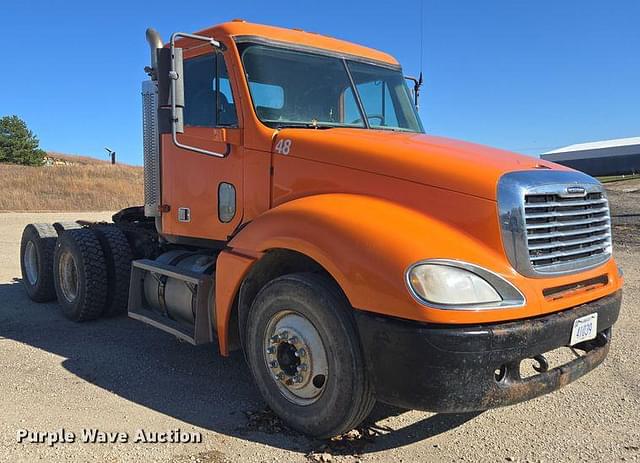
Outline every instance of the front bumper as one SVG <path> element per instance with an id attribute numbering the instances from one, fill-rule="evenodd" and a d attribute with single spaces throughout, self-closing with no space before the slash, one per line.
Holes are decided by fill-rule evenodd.
<path id="1" fill-rule="evenodd" d="M 432 325 L 380 316 L 365 311 L 356 311 L 356 317 L 368 369 L 374 384 L 377 399 L 386 403 L 406 408 L 448 413 L 476 411 L 514 404 L 554 391 L 579 378 L 599 365 L 608 353 L 611 337 L 611 327 L 617 320 L 621 303 L 621 290 L 610 295 L 583 305 L 541 317 L 497 324 L 453 326 Z M 520 361 L 569 344 L 574 319 L 598 312 L 598 338 L 573 347 L 585 353 L 566 364 L 526 378 L 520 377 Z M 496 371 L 502 368 L 502 374 L 497 378 Z"/>

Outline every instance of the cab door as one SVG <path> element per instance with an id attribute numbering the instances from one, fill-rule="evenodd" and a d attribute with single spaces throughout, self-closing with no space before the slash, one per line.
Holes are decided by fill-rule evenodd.
<path id="1" fill-rule="evenodd" d="M 169 133 L 162 136 L 162 186 L 163 208 L 162 222 L 164 234 L 180 237 L 200 238 L 225 242 L 242 221 L 243 163 L 242 132 L 239 126 L 235 102 L 223 53 L 217 52 L 195 55 L 185 52 L 183 76 L 184 80 L 184 132 L 177 136 L 179 144 L 211 152 L 224 153 L 223 158 L 175 146 Z"/>

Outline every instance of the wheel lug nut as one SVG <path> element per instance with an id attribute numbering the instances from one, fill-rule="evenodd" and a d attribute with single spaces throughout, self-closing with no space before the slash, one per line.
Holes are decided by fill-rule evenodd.
<path id="1" fill-rule="evenodd" d="M 279 372 L 278 374 L 274 375 L 274 379 L 277 381 L 279 381 L 283 380 L 285 376 L 283 372 Z"/>
<path id="2" fill-rule="evenodd" d="M 267 348 L 266 351 L 269 354 L 273 354 L 275 351 L 275 347 L 271 346 Z"/>
<path id="3" fill-rule="evenodd" d="M 272 368 L 277 368 L 279 365 L 277 361 L 273 360 L 269 362 L 269 366 Z"/>
<path id="4" fill-rule="evenodd" d="M 297 370 L 298 372 L 307 371 L 307 365 L 305 364 L 299 364 L 301 365 L 297 366 Z"/>
<path id="5" fill-rule="evenodd" d="M 280 339 L 281 338 L 277 335 L 275 335 L 270 338 L 272 339 L 270 339 L 272 343 L 277 343 Z"/>
<path id="6" fill-rule="evenodd" d="M 288 339 L 288 332 L 286 331 L 282 331 L 279 336 L 280 336 L 281 339 L 286 340 Z"/>
<path id="7" fill-rule="evenodd" d="M 289 338 L 289 342 L 292 344 L 297 344 L 299 340 L 296 336 L 293 336 Z"/>
<path id="8" fill-rule="evenodd" d="M 298 349 L 294 354 L 295 356 L 300 358 L 305 356 L 306 354 L 306 353 L 305 349 L 301 348 L 302 349 Z"/>
<path id="9" fill-rule="evenodd" d="M 293 382 L 296 383 L 301 383 L 303 380 L 302 376 L 298 375 L 296 375 L 295 377 L 294 375 Z"/>

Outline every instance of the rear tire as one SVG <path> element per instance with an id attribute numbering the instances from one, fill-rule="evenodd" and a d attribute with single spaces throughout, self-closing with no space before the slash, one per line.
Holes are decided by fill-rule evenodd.
<path id="1" fill-rule="evenodd" d="M 53 259 L 55 246 L 58 234 L 50 224 L 30 224 L 25 227 L 22 236 L 20 254 L 22 281 L 29 298 L 36 302 L 47 302 L 55 300 L 56 296 L 54 285 L 53 268 Z"/>
<path id="2" fill-rule="evenodd" d="M 102 225 L 95 228 L 97 237 L 101 244 L 105 256 L 107 272 L 108 290 L 107 301 L 103 315 L 109 317 L 120 315 L 127 311 L 130 280 L 131 264 L 133 259 L 131 249 L 125 234 L 116 225 Z"/>
<path id="3" fill-rule="evenodd" d="M 54 258 L 54 274 L 55 288 L 59 303 L 65 316 L 74 321 L 82 321 L 96 319 L 103 313 L 107 299 L 107 268 L 104 254 L 99 241 L 94 231 L 88 228 L 66 230 L 59 238 L 56 244 Z"/>
<path id="4" fill-rule="evenodd" d="M 309 273 L 299 273 L 280 277 L 270 282 L 259 292 L 250 309 L 245 334 L 245 354 L 257 385 L 268 405 L 291 427 L 306 434 L 322 438 L 334 436 L 352 429 L 368 416 L 375 402 L 373 391 L 366 370 L 358 333 L 351 312 L 352 308 L 336 284 L 327 277 Z"/>

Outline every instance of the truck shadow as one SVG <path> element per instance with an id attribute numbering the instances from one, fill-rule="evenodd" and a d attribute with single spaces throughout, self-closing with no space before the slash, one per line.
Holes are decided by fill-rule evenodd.
<path id="1" fill-rule="evenodd" d="M 29 300 L 17 278 L 13 283 L 0 284 L 0 338 L 10 339 L 63 357 L 62 366 L 80 378 L 127 400 L 193 425 L 227 435 L 295 451 L 310 452 L 324 445 L 321 441 L 310 439 L 277 426 L 275 431 L 250 423 L 255 411 L 264 409 L 264 403 L 253 383 L 241 353 L 237 351 L 227 358 L 218 355 L 216 346 L 192 346 L 158 330 L 123 316 L 79 324 L 64 319 L 56 303 L 37 304 Z M 406 411 L 378 404 L 368 421 L 368 427 L 373 430 L 357 445 L 338 446 L 333 453 L 365 453 L 399 447 L 432 437 L 457 427 L 474 418 L 478 414 L 450 415 L 436 414 L 397 430 L 381 429 L 375 422 Z M 140 428 L 145 423 L 135 423 Z"/>

